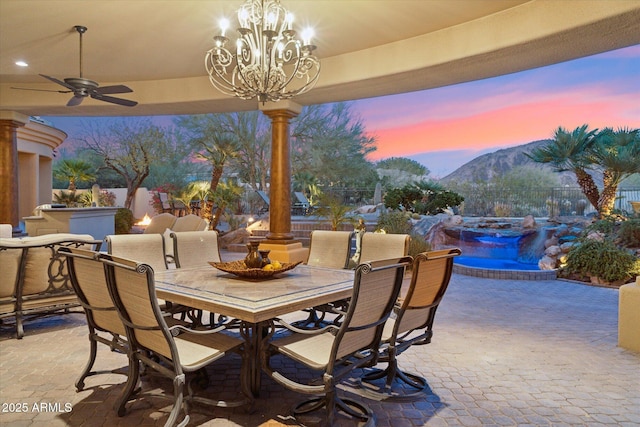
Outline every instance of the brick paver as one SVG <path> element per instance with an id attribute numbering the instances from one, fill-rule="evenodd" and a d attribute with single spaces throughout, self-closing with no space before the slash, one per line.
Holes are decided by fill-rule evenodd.
<path id="1" fill-rule="evenodd" d="M 640 355 L 617 347 L 617 290 L 555 280 L 541 281 L 521 281 L 484 279 L 454 274 L 447 294 L 438 311 L 433 341 L 430 345 L 412 348 L 400 356 L 401 368 L 419 373 L 428 379 L 431 392 L 414 401 L 392 402 L 365 400 L 376 413 L 377 426 L 640 426 Z M 77 393 L 73 385 L 85 362 L 89 351 L 83 314 L 71 314 L 27 322 L 25 339 L 15 340 L 11 327 L 3 327 L 0 333 L 0 424 L 10 426 L 163 426 L 170 406 L 170 401 L 146 398 L 132 403 L 126 416 L 119 419 L 112 409 L 125 377 L 117 373 L 87 378 L 85 391 Z M 289 408 L 302 398 L 264 377 L 261 394 L 251 415 L 240 409 L 211 409 L 195 406 L 190 425 L 215 426 L 266 426 L 297 425 L 289 416 Z M 222 389 L 231 394 L 237 389 L 239 358 L 233 355 L 208 369 L 214 385 L 207 392 L 214 396 Z M 100 347 L 97 368 L 107 370 L 126 366 L 126 357 Z M 170 390 L 170 385 L 161 379 L 145 380 L 145 388 Z M 342 391 L 362 398 L 349 380 Z M 320 415 L 306 419 L 306 425 L 318 425 Z M 337 425 L 355 425 L 340 418 Z"/>

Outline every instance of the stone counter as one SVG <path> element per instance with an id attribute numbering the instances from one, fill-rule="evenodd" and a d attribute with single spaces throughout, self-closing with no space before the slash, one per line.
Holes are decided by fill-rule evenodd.
<path id="1" fill-rule="evenodd" d="M 98 240 L 104 240 L 105 236 L 111 234 L 115 234 L 115 215 L 117 211 L 118 207 L 94 207 L 90 208 L 58 208 L 42 209 L 39 216 L 24 217 L 23 220 L 25 224 L 26 231 L 29 236 L 35 236 L 60 233 L 89 234 Z"/>

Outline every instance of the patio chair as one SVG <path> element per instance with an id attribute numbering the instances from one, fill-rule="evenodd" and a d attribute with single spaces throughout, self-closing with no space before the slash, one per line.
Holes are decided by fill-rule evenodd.
<path id="1" fill-rule="evenodd" d="M 428 387 L 426 379 L 416 374 L 403 372 L 398 366 L 397 357 L 413 345 L 424 345 L 430 343 L 433 333 L 433 327 L 436 311 L 447 289 L 453 269 L 453 258 L 462 253 L 458 248 L 420 253 L 413 261 L 411 282 L 406 292 L 397 302 L 394 313 L 386 323 L 383 331 L 380 361 L 388 363 L 386 369 L 374 369 L 368 372 L 359 381 L 364 390 L 380 399 L 395 399 L 415 397 L 423 393 Z M 400 382 L 400 387 L 393 387 L 396 380 Z M 385 384 L 381 385 L 376 380 L 383 380 Z M 409 388 L 403 386 L 408 384 Z"/>
<path id="2" fill-rule="evenodd" d="M 170 235 L 173 258 L 177 268 L 198 267 L 210 267 L 209 261 L 217 262 L 221 261 L 218 241 L 219 237 L 217 231 L 186 231 L 184 232 L 171 232 Z M 190 321 L 196 325 L 203 325 L 203 312 L 200 310 L 194 310 L 190 308 L 185 308 L 181 319 L 185 319 L 188 317 Z M 216 325 L 214 312 L 209 314 L 209 325 Z M 223 316 L 219 316 L 219 324 L 226 322 L 227 318 Z"/>
<path id="3" fill-rule="evenodd" d="M 176 268 L 181 268 L 199 266 L 209 266 L 210 261 L 217 262 L 221 261 L 218 241 L 219 237 L 217 231 L 193 231 L 175 232 L 170 233 L 171 242 L 173 249 L 173 256 L 176 264 Z"/>
<path id="4" fill-rule="evenodd" d="M 256 192 L 260 197 L 264 203 L 265 206 L 257 213 L 259 214 L 263 214 L 269 211 L 270 205 L 270 199 L 268 195 L 263 191 L 259 190 L 256 190 Z"/>
<path id="5" fill-rule="evenodd" d="M 297 215 L 308 215 L 311 210 L 311 206 L 309 201 L 306 197 L 303 192 L 294 192 L 295 201 L 292 206 L 292 214 Z"/>
<path id="6" fill-rule="evenodd" d="M 98 252 L 81 249 L 65 247 L 60 247 L 57 252 L 66 258 L 72 286 L 85 313 L 89 332 L 90 352 L 88 361 L 75 384 L 77 392 L 84 390 L 84 380 L 89 376 L 104 373 L 109 373 L 114 371 L 92 371 L 97 355 L 97 344 L 101 343 L 109 347 L 111 351 L 127 354 L 126 332 L 108 292 L 104 265 L 98 258 L 102 255 Z"/>
<path id="7" fill-rule="evenodd" d="M 354 260 L 356 264 L 382 259 L 398 258 L 407 255 L 409 250 L 410 238 L 409 234 L 392 234 L 365 232 L 362 236 L 360 259 Z"/>
<path id="8" fill-rule="evenodd" d="M 172 229 L 177 219 L 173 214 L 169 213 L 161 213 L 161 214 L 153 216 L 150 223 L 147 226 L 144 231 L 144 234 L 160 234 L 164 233 L 166 229 Z"/>
<path id="9" fill-rule="evenodd" d="M 128 259 L 133 259 L 139 262 L 150 265 L 155 270 L 165 270 L 168 268 L 166 256 L 164 238 L 162 234 L 152 233 L 154 234 L 136 234 L 108 235 L 106 238 L 108 253 L 115 256 Z"/>
<path id="10" fill-rule="evenodd" d="M 169 194 L 167 193 L 159 192 L 158 194 L 157 192 L 160 201 L 160 205 L 161 213 L 172 213 L 173 209 L 173 207 L 169 198 Z"/>
<path id="11" fill-rule="evenodd" d="M 198 231 L 202 231 L 206 230 L 208 225 L 206 221 L 202 218 L 196 215 L 192 214 L 187 215 L 183 216 L 176 219 L 174 225 L 170 229 L 175 232 Z"/>
<path id="12" fill-rule="evenodd" d="M 294 416 L 299 416 L 325 407 L 328 425 L 333 425 L 336 409 L 363 422 L 368 426 L 376 425 L 373 412 L 363 404 L 350 399 L 337 397 L 337 384 L 355 369 L 374 365 L 377 361 L 382 330 L 401 288 L 405 268 L 412 262 L 410 257 L 380 261 L 360 265 L 356 268 L 353 291 L 349 305 L 340 326 L 330 325 L 320 330 L 308 331 L 300 331 L 282 322 L 277 322 L 294 330 L 293 334 L 272 341 L 265 347 L 262 362 L 263 370 L 278 383 L 296 392 L 316 396 L 295 406 L 293 410 Z M 277 353 L 305 366 L 314 372 L 321 371 L 319 378 L 309 378 L 306 372 L 299 377 L 308 379 L 308 382 L 301 382 L 273 369 L 270 364 L 271 357 Z M 290 373 L 289 364 L 282 363 Z"/>
<path id="13" fill-rule="evenodd" d="M 307 265 L 329 268 L 342 269 L 347 268 L 351 249 L 351 242 L 354 232 L 341 231 L 313 230 L 310 235 L 310 243 L 309 254 L 307 260 Z M 306 320 L 296 323 L 296 327 L 305 328 L 311 326 L 315 328 L 321 326 L 328 311 L 331 311 L 331 306 L 324 305 L 304 310 L 309 312 L 309 316 Z"/>
<path id="14" fill-rule="evenodd" d="M 241 353 L 243 349 L 243 340 L 221 332 L 223 328 L 196 331 L 181 325 L 168 326 L 155 296 L 155 287 L 153 269 L 148 265 L 129 260 L 103 258 L 102 262 L 107 266 L 108 289 L 127 334 L 131 369 L 125 389 L 116 406 L 118 416 L 124 416 L 126 412 L 126 404 L 134 395 L 139 377 L 141 364 L 150 369 L 170 379 L 173 385 L 173 406 L 164 427 L 176 425 L 180 414 L 185 414 L 179 425 L 184 426 L 190 421 L 188 402 L 196 402 L 221 407 L 235 407 L 247 404 L 251 405 L 253 401 L 246 378 L 247 369 L 243 366 L 241 370 L 241 388 L 243 396 L 235 400 L 216 400 L 194 395 L 191 383 L 195 376 L 187 383 L 186 378 L 187 374 L 195 372 L 206 375 L 205 367 L 232 352 Z M 185 397 L 185 383 L 188 392 Z M 243 365 L 246 359 L 242 357 Z"/>
<path id="15" fill-rule="evenodd" d="M 0 224 L 0 238 L 12 238 L 13 228 L 11 224 Z"/>
<path id="16" fill-rule="evenodd" d="M 313 230 L 310 235 L 310 241 L 309 254 L 307 260 L 307 264 L 313 266 L 342 269 L 347 267 L 351 248 L 351 242 L 354 232 L 341 231 Z"/>

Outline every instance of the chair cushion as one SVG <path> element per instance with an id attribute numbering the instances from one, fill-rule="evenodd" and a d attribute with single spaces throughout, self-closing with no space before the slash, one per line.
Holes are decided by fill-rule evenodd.
<path id="1" fill-rule="evenodd" d="M 275 340 L 270 344 L 274 347 L 277 348 L 279 352 L 312 368 L 320 370 L 325 369 L 330 359 L 330 354 L 335 338 L 331 333 L 326 332 L 321 334 L 308 336 L 303 334 L 295 334 L 279 339 Z"/>
<path id="2" fill-rule="evenodd" d="M 187 370 L 191 368 L 197 369 L 202 365 L 218 359 L 223 356 L 228 352 L 242 345 L 243 341 L 237 338 L 221 333 L 215 333 L 204 335 L 200 335 L 183 333 L 174 339 L 177 347 L 181 365 Z"/>

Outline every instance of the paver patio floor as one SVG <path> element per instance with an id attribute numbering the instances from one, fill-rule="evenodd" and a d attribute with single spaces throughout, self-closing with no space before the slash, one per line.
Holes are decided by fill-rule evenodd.
<path id="1" fill-rule="evenodd" d="M 477 278 L 455 274 L 437 315 L 432 344 L 412 348 L 400 356 L 400 367 L 427 377 L 431 391 L 419 399 L 403 402 L 365 400 L 376 415 L 379 426 L 640 426 L 640 355 L 617 347 L 617 324 L 618 290 L 594 287 L 566 281 L 506 281 Z M 82 313 L 47 318 L 27 323 L 25 339 L 15 340 L 11 327 L 3 327 L 0 334 L 0 425 L 12 426 L 163 426 L 166 419 L 170 402 L 156 399 L 144 399 L 132 404 L 127 415 L 119 419 L 112 408 L 125 377 L 119 373 L 89 377 L 86 391 L 76 393 L 74 383 L 88 356 L 87 331 Z M 197 406 L 193 409 L 190 425 L 221 426 L 299 425 L 288 417 L 290 408 L 301 398 L 263 376 L 262 392 L 251 415 L 240 409 L 209 409 Z M 239 357 L 232 356 L 209 368 L 212 395 L 222 389 L 227 397 L 238 389 Z M 126 365 L 126 357 L 100 347 L 96 364 L 101 369 L 115 369 Z M 163 379 L 145 381 L 145 387 L 171 388 Z M 336 425 L 356 425 L 340 417 Z M 306 425 L 314 425 L 317 419 L 309 418 Z M 25 407 L 27 412 L 16 412 L 16 407 Z"/>

